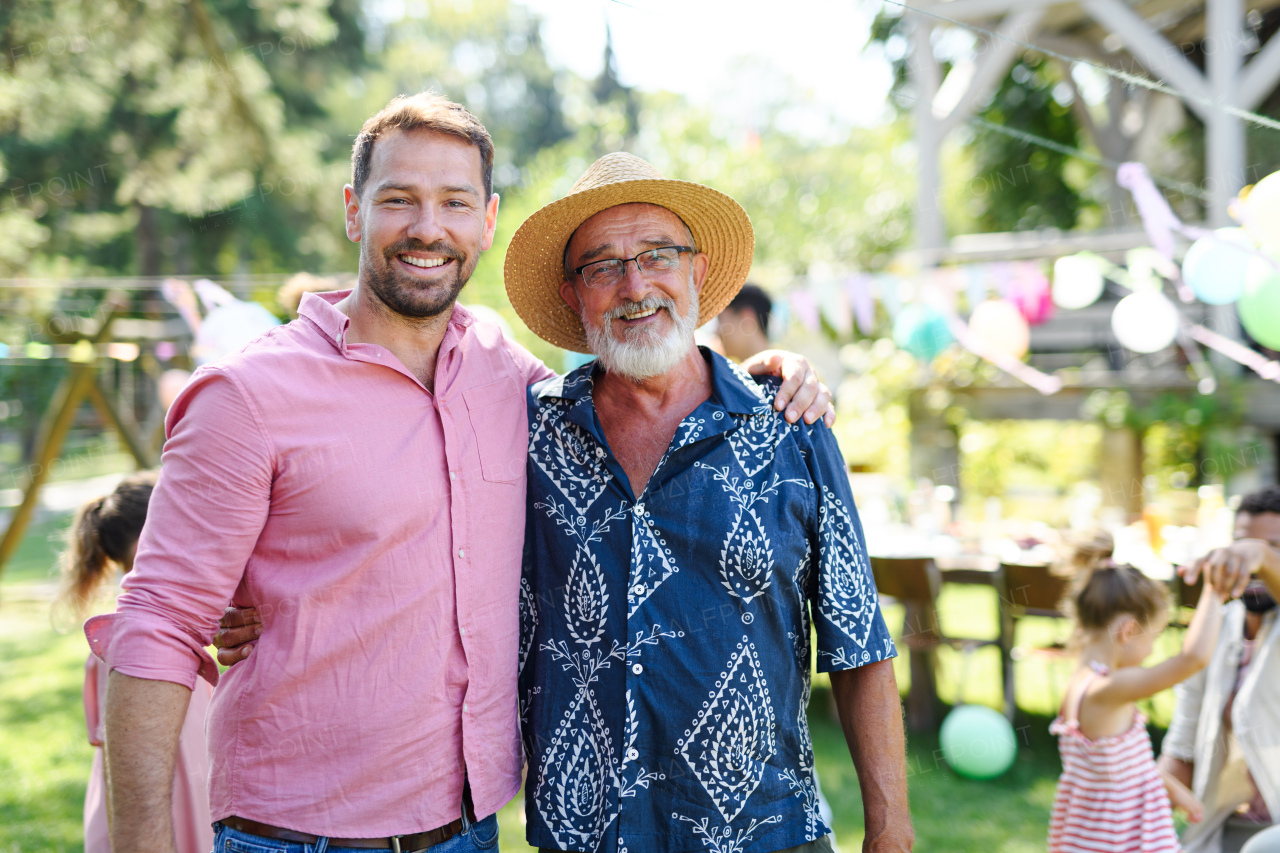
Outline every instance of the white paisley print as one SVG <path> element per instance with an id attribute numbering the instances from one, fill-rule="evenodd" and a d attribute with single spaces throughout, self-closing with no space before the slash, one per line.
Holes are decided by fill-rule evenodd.
<path id="1" fill-rule="evenodd" d="M 822 671 L 850 668 L 896 655 L 881 615 L 860 527 L 837 444 L 824 426 L 789 425 L 771 409 L 771 396 L 738 368 L 707 352 L 713 371 L 713 395 L 684 420 L 642 494 L 634 495 L 597 422 L 591 397 L 592 364 L 530 388 L 529 512 L 521 593 L 520 711 L 529 766 L 526 809 L 529 843 L 551 849 L 643 853 L 766 853 L 802 844 L 829 832 L 818 811 L 812 744 L 807 725 L 811 652 Z"/>

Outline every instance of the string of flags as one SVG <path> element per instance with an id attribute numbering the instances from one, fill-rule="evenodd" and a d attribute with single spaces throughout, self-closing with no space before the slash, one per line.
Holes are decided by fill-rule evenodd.
<path id="1" fill-rule="evenodd" d="M 1058 257 L 1049 275 L 1039 261 L 992 262 L 931 269 L 910 274 L 860 273 L 842 278 L 819 274 L 787 295 L 790 312 L 808 332 L 819 333 L 823 322 L 843 337 L 854 330 L 866 337 L 875 334 L 877 302 L 890 317 L 895 344 L 927 363 L 955 342 L 1044 394 L 1057 393 L 1063 382 L 1026 364 L 1031 327 L 1047 322 L 1056 312 L 1081 310 L 1098 302 L 1109 280 L 1130 291 L 1112 308 L 1111 327 L 1119 344 L 1137 353 L 1154 353 L 1176 344 L 1184 348 L 1202 393 L 1211 393 L 1217 385 L 1196 344 L 1215 350 L 1269 380 L 1280 382 L 1280 363 L 1189 319 L 1177 305 L 1198 302 L 1212 306 L 1234 305 L 1242 326 L 1252 339 L 1269 350 L 1280 350 L 1280 171 L 1241 192 L 1228 211 L 1241 226 L 1211 230 L 1186 225 L 1177 218 L 1141 163 L 1124 163 L 1117 172 L 1117 182 L 1130 191 L 1151 245 L 1128 251 L 1123 267 L 1089 251 Z M 1178 238 L 1191 242 L 1180 262 L 1175 258 Z M 967 321 L 959 316 L 959 295 L 964 293 L 969 311 Z M 1164 294 L 1167 281 L 1178 301 Z"/>

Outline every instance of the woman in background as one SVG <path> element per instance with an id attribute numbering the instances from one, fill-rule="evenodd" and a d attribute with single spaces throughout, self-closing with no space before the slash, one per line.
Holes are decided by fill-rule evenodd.
<path id="1" fill-rule="evenodd" d="M 62 557 L 63 589 L 59 599 L 81 622 L 103 586 L 115 579 L 115 570 L 130 571 L 157 474 L 146 471 L 124 479 L 110 495 L 88 502 L 79 510 L 69 534 L 67 547 Z M 213 688 L 198 678 L 180 737 L 173 792 L 173 825 L 179 853 L 206 853 L 213 847 L 213 837 L 208 797 L 208 763 L 205 739 L 205 721 Z M 91 653 L 86 661 L 84 703 L 89 742 L 96 748 L 84 809 L 85 853 L 110 853 L 103 746 L 104 727 L 101 713 L 106 697 L 108 668 Z"/>

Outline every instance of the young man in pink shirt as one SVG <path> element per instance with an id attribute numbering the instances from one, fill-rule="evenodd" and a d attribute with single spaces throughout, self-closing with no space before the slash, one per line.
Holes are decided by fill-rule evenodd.
<path id="1" fill-rule="evenodd" d="M 362 849 L 466 851 L 493 848 L 498 834 L 494 814 L 520 787 L 521 760 L 516 695 L 519 586 L 525 514 L 526 386 L 553 373 L 491 325 L 479 323 L 454 301 L 493 238 L 499 199 L 492 191 L 493 144 L 481 124 L 459 105 L 427 93 L 397 100 L 367 122 L 353 148 L 353 183 L 345 188 L 347 235 L 361 244 L 359 284 L 351 292 L 305 295 L 296 321 L 273 330 L 240 352 L 200 370 L 169 411 L 164 466 L 135 562 L 116 614 L 90 619 L 85 634 L 111 670 L 106 708 L 106 748 L 113 850 L 172 851 L 169 799 L 177 734 L 196 677 L 218 682 L 218 669 L 205 650 L 228 603 L 257 606 L 265 627 L 251 655 L 223 677 L 210 714 L 211 802 L 218 851 L 245 848 L 288 851 Z M 805 416 L 814 420 L 827 406 L 824 392 Z"/>

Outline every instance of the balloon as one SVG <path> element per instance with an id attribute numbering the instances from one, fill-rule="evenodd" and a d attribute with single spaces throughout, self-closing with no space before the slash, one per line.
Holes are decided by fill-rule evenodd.
<path id="1" fill-rule="evenodd" d="M 1248 840 L 1241 849 L 1240 853 L 1280 853 L 1280 825 L 1274 825 L 1261 831 Z"/>
<path id="2" fill-rule="evenodd" d="M 1112 315 L 1112 329 L 1120 344 L 1126 348 L 1139 353 L 1154 353 L 1170 345 L 1176 337 L 1179 326 L 1179 316 L 1176 308 L 1171 301 L 1160 292 L 1153 290 L 1139 290 L 1125 297 L 1116 305 Z"/>
<path id="3" fill-rule="evenodd" d="M 1060 258 L 1054 264 L 1052 295 L 1054 303 L 1063 309 L 1080 309 L 1093 304 L 1102 294 L 1105 283 L 1101 265 L 1097 257 L 1088 253 L 1081 253 Z"/>
<path id="4" fill-rule="evenodd" d="M 893 339 L 897 345 L 922 361 L 930 361 L 935 357 L 954 340 L 945 316 L 936 309 L 926 305 L 914 304 L 903 308 L 895 321 Z"/>
<path id="5" fill-rule="evenodd" d="M 940 744 L 943 757 L 955 772 L 968 778 L 982 780 L 995 778 L 1008 770 L 1016 757 L 1017 747 L 1014 730 L 1006 718 L 990 708 L 978 705 L 961 705 L 951 711 L 943 722 L 940 733 Z"/>
<path id="6" fill-rule="evenodd" d="M 1270 254 L 1280 254 L 1280 172 L 1275 172 L 1255 184 L 1244 199 L 1241 208 L 1244 227 L 1262 249 Z"/>
<path id="7" fill-rule="evenodd" d="M 1052 317 L 1054 309 L 1049 281 L 1040 268 L 1038 262 L 1021 262 L 1014 265 L 1015 272 L 1006 286 L 1004 294 L 1020 311 L 1030 325 L 1039 325 L 1046 322 Z"/>
<path id="8" fill-rule="evenodd" d="M 1252 338 L 1269 349 L 1280 350 L 1280 271 L 1269 260 L 1255 256 L 1249 267 L 1243 291 L 1236 305 L 1241 323 Z"/>
<path id="9" fill-rule="evenodd" d="M 1030 337 L 1028 323 L 1015 305 L 1007 300 L 997 299 L 985 301 L 977 306 L 972 313 L 969 322 L 970 332 L 984 344 L 992 349 L 1003 351 L 1016 358 L 1021 358 L 1029 349 Z"/>
<path id="10" fill-rule="evenodd" d="M 1215 231 L 1213 236 L 1199 239 L 1189 249 L 1183 261 L 1182 276 L 1200 301 L 1212 305 L 1224 305 L 1236 301 L 1242 292 L 1248 268 L 1254 257 L 1252 241 L 1244 230 L 1239 228 L 1222 228 Z"/>

